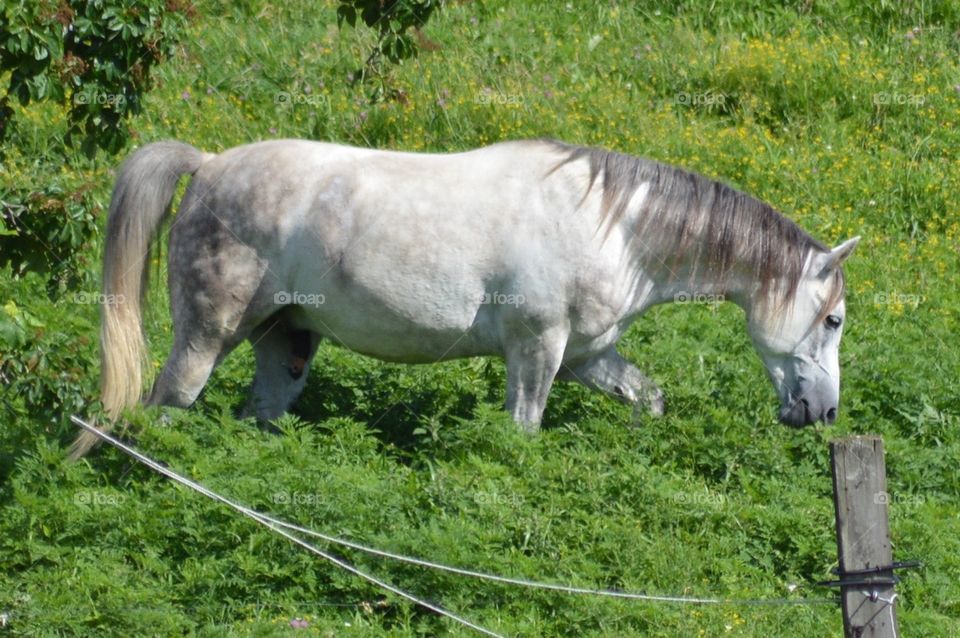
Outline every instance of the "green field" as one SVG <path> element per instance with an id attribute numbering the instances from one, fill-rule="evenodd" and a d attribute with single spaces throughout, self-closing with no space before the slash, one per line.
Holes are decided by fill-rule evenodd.
<path id="1" fill-rule="evenodd" d="M 880 433 L 886 446 L 894 559 L 922 559 L 925 568 L 903 574 L 897 611 L 903 636 L 960 636 L 960 128 L 960 6 L 953 2 L 680 1 L 510 2 L 499 0 L 448 2 L 424 27 L 420 55 L 361 85 L 350 81 L 374 43 L 371 31 L 337 28 L 335 1 L 199 0 L 178 55 L 156 68 L 157 87 L 146 95 L 129 148 L 172 137 L 214 152 L 247 142 L 280 137 L 313 138 L 381 148 L 451 152 L 506 139 L 549 137 L 656 158 L 720 179 L 770 203 L 828 245 L 859 234 L 864 239 L 846 266 L 848 319 L 841 351 L 842 401 L 838 422 L 794 431 L 776 423 L 777 401 L 734 305 L 679 304 L 657 307 L 630 329 L 620 350 L 662 386 L 667 415 L 630 428 L 630 409 L 573 384 L 555 385 L 540 436 L 524 436 L 503 412 L 505 366 L 499 360 L 466 360 L 427 366 L 390 365 L 323 344 L 302 399 L 272 432 L 234 417 L 253 375 L 253 354 L 246 344 L 217 369 L 200 400 L 189 410 L 133 409 L 125 434 L 150 455 L 231 498 L 301 525 L 391 550 L 466 568 L 585 587 L 739 599 L 824 598 L 833 592 L 812 586 L 836 566 L 828 441 L 854 433 Z M 337 569 L 247 519 L 167 481 L 112 449 L 99 449 L 77 464 L 63 459 L 76 430 L 67 416 L 97 412 L 99 238 L 80 254 L 77 277 L 8 264 L 0 267 L 0 614 L 7 614 L 0 636 L 466 636 L 475 634 Z M 485 583 L 331 547 L 361 568 L 509 636 L 837 636 L 842 632 L 837 605 L 687 605 L 599 599 Z M 90 217 L 102 231 L 118 156 L 73 154 L 60 163 L 67 114 L 59 104 L 14 106 L 17 126 L 5 143 L 0 198 L 27 188 L 53 197 L 48 213 Z M 156 260 L 146 324 L 155 368 L 161 366 L 171 340 L 163 258 Z"/>

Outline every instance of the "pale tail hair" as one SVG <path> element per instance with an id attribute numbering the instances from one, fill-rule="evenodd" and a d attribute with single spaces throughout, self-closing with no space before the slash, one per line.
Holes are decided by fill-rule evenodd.
<path id="1" fill-rule="evenodd" d="M 109 430 L 127 407 L 135 405 L 141 398 L 148 356 L 142 323 L 142 304 L 147 287 L 151 244 L 169 211 L 180 177 L 197 172 L 205 157 L 204 153 L 189 145 L 172 140 L 147 145 L 134 153 L 121 166 L 113 191 L 107 223 L 104 251 L 103 278 L 104 302 L 102 308 L 100 339 L 101 363 L 101 398 L 107 422 L 98 426 L 101 431 Z M 95 435 L 85 431 L 75 440 L 70 450 L 71 458 L 76 459 L 86 454 L 99 441 Z"/>

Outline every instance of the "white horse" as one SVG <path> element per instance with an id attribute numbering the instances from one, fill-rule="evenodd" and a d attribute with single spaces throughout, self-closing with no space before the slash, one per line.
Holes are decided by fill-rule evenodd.
<path id="1" fill-rule="evenodd" d="M 506 407 L 517 423 L 536 432 L 554 379 L 574 380 L 660 415 L 664 409 L 661 389 L 615 350 L 620 335 L 650 306 L 686 296 L 704 295 L 731 300 L 745 310 L 748 330 L 780 399 L 780 420 L 794 426 L 835 419 L 839 400 L 838 352 L 845 312 L 842 261 L 850 255 L 859 237 L 829 250 L 768 205 L 720 183 L 680 169 L 627 155 L 548 141 L 509 142 L 456 154 L 417 154 L 363 149 L 300 140 L 281 140 L 245 145 L 214 156 L 179 142 L 153 143 L 135 152 L 120 168 L 109 211 L 104 260 L 104 297 L 118 302 L 102 307 L 102 402 L 111 422 L 141 398 L 145 356 L 141 312 L 150 248 L 170 207 L 180 176 L 193 175 L 169 233 L 169 282 L 175 339 L 173 347 L 146 403 L 187 408 L 194 402 L 215 366 L 245 338 L 252 342 L 257 366 L 247 412 L 268 420 L 285 412 L 303 389 L 311 360 L 322 338 L 385 361 L 418 363 L 482 355 L 502 355 L 507 367 Z M 84 454 L 96 438 L 86 433 L 75 443 L 74 454 Z"/>

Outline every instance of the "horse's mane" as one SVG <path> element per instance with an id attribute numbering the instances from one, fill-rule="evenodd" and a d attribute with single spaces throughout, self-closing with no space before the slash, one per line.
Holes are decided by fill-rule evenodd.
<path id="1" fill-rule="evenodd" d="M 643 243 L 646 268 L 673 270 L 673 266 L 683 262 L 688 264 L 690 277 L 724 285 L 736 264 L 749 272 L 759 284 L 757 300 L 761 307 L 776 311 L 788 307 L 794 300 L 810 251 L 825 252 L 829 250 L 792 221 L 764 202 L 725 184 L 677 167 L 625 154 L 546 140 L 564 156 L 554 170 L 568 163 L 583 160 L 588 161 L 590 173 L 588 192 L 601 180 L 601 220 L 610 227 L 623 217 L 634 194 L 641 185 L 648 184 L 649 188 L 640 211 L 631 214 L 636 220 L 632 233 L 635 241 Z M 816 320 L 821 321 L 845 295 L 843 269 L 837 268 L 834 277 L 834 284 Z"/>

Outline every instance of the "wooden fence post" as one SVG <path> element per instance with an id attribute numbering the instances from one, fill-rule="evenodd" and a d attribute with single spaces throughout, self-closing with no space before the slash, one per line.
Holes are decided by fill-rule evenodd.
<path id="1" fill-rule="evenodd" d="M 892 552 L 889 532 L 888 505 L 882 438 L 876 436 L 864 436 L 832 441 L 830 445 L 832 464 L 841 596 L 845 637 L 850 638 L 897 638 Z"/>

